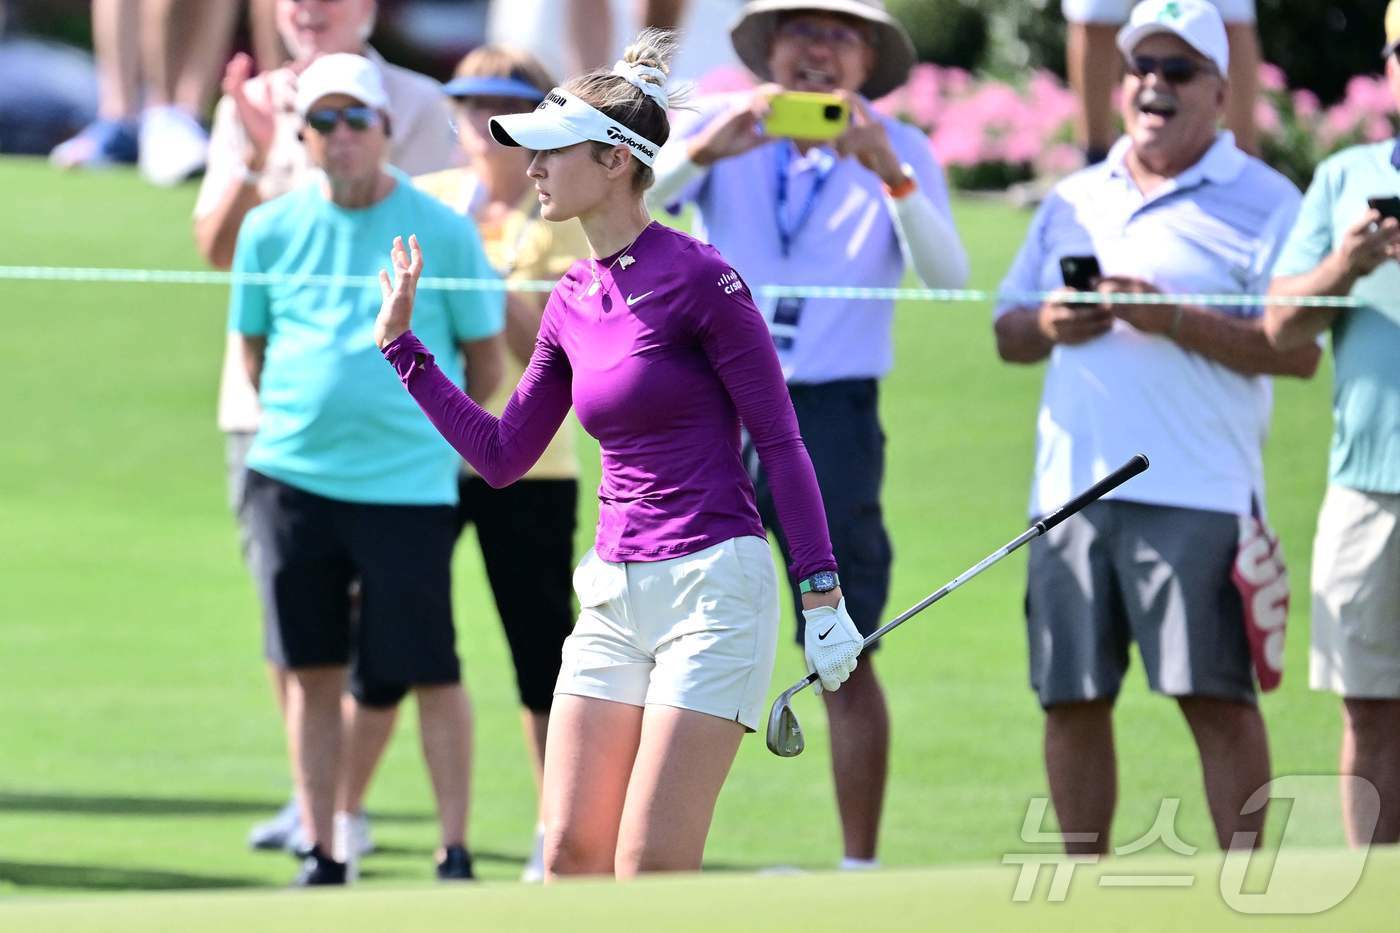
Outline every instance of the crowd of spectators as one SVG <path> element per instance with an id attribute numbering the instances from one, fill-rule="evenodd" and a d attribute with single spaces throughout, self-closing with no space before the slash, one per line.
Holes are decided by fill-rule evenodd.
<path id="1" fill-rule="evenodd" d="M 396 235 L 414 232 L 438 276 L 506 279 L 503 292 L 425 291 L 418 296 L 414 331 L 451 380 L 498 417 L 536 352 L 546 300 L 509 283 L 562 276 L 591 250 L 578 223 L 544 220 L 530 151 L 506 146 L 490 121 L 531 112 L 557 87 L 545 55 L 494 43 L 468 54 L 445 86 L 386 61 L 370 46 L 375 0 L 255 0 L 257 55 L 228 54 L 240 4 L 169 0 L 93 0 L 101 95 L 96 120 L 52 153 L 65 168 L 131 161 L 158 185 L 202 175 L 191 228 L 201 254 L 215 267 L 288 276 L 286 285 L 241 278 L 232 290 L 218 419 L 226 439 L 230 499 L 264 614 L 267 662 L 288 737 L 292 794 L 282 814 L 253 830 L 252 845 L 303 852 L 302 884 L 345 883 L 373 846 L 363 801 L 404 697 L 413 692 L 440 820 L 439 877 L 467 879 L 471 711 L 457 659 L 448 572 L 456 537 L 473 524 L 516 669 L 522 724 L 537 781 L 542 781 L 551 704 L 574 614 L 569 585 L 579 480 L 570 420 L 521 482 L 494 490 L 446 447 L 380 358 L 371 330 L 380 295 L 353 284 L 308 284 L 377 274 Z M 1069 852 L 1107 852 L 1116 796 L 1113 707 L 1135 643 L 1152 691 L 1175 700 L 1198 746 L 1207 797 L 1221 847 L 1259 845 L 1265 812 L 1245 803 L 1270 777 L 1269 745 L 1256 694 L 1270 684 L 1270 611 L 1255 595 L 1286 578 L 1269 526 L 1262 465 L 1275 377 L 1311 378 L 1328 336 L 1336 364 L 1336 427 L 1313 555 L 1311 686 L 1342 697 L 1341 770 L 1376 787 L 1380 811 L 1346 796 L 1343 819 L 1353 844 L 1400 841 L 1400 383 L 1393 361 L 1400 348 L 1400 213 L 1367 199 L 1400 195 L 1400 149 L 1394 141 L 1352 148 L 1323 163 L 1306 194 L 1256 158 L 1252 114 L 1259 52 L 1250 0 L 1145 0 L 1137 4 L 1065 1 L 1071 81 L 1080 97 L 1086 167 L 1050 188 L 1002 285 L 1004 295 L 1049 294 L 1045 301 L 1004 300 L 993 309 L 997 354 L 1009 364 L 1045 363 L 1029 515 L 1041 516 L 1140 450 L 1154 469 L 1031 544 L 1025 607 L 1031 684 L 1045 712 L 1045 773 Z M 756 0 L 732 6 L 731 53 L 762 83 L 674 112 L 670 139 L 646 166 L 648 208 L 694 211 L 695 227 L 749 284 L 898 286 L 910 271 L 928 288 L 962 288 L 970 272 L 937 158 L 922 135 L 868 105 L 904 82 L 915 57 L 908 35 L 879 0 Z M 882 622 L 894 554 L 882 513 L 885 435 L 877 400 L 894 358 L 893 301 L 758 297 L 823 501 L 845 608 L 862 635 Z M 842 689 L 824 692 L 845 869 L 875 867 L 891 737 L 884 692 L 869 650 Z M 569 38 L 563 69 L 609 68 L 611 4 L 515 4 L 492 17 L 550 16 Z M 793 92 L 833 95 L 851 120 L 830 140 L 783 139 L 763 131 L 774 98 Z M 765 469 L 747 432 L 743 454 L 762 522 L 794 562 Z M 526 880 L 567 871 L 569 853 L 546 846 L 552 817 L 542 803 Z M 1389 3 L 1378 45 L 1393 95 L 1400 104 L 1400 0 Z M 714 4 L 637 2 L 640 23 L 671 28 Z M 1140 303 L 1139 294 L 1254 296 L 1272 292 L 1278 303 Z M 1287 302 L 1305 295 L 1354 296 L 1360 306 L 1339 311 Z M 1242 568 L 1256 539 L 1270 542 L 1268 568 Z M 1117 87 L 1125 133 L 1114 139 L 1108 101 Z M 1093 261 L 1087 282 L 1067 281 L 1067 261 Z M 792 573 L 787 582 L 800 611 L 809 581 Z M 795 641 L 813 650 L 798 610 Z M 218 87 L 210 132 L 199 123 Z"/>

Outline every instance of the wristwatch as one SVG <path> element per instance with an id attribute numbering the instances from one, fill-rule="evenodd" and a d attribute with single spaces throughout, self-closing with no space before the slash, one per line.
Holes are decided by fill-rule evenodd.
<path id="1" fill-rule="evenodd" d="M 835 571 L 819 571 L 800 581 L 799 587 L 800 593 L 805 594 L 810 592 L 823 593 L 830 592 L 840 585 L 839 577 Z"/>

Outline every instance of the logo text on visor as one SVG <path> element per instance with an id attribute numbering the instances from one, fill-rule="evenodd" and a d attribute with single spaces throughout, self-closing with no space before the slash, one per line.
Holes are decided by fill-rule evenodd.
<path id="1" fill-rule="evenodd" d="M 500 115 L 490 118 L 491 134 L 500 144 L 542 150 L 560 149 L 587 140 L 627 146 L 635 158 L 650 167 L 660 150 L 659 145 L 630 129 L 566 90 L 556 87 L 549 92 L 535 110 L 529 113 Z"/>
<path id="2" fill-rule="evenodd" d="M 607 135 L 610 140 L 618 141 L 622 142 L 632 148 L 637 150 L 651 158 L 655 157 L 655 150 L 645 145 L 637 139 L 631 137 L 620 131 L 616 127 L 610 126 L 607 129 Z"/>

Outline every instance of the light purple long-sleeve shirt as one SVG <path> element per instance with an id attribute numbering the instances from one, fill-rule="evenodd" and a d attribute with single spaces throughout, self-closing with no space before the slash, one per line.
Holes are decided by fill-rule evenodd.
<path id="1" fill-rule="evenodd" d="M 537 460 L 573 404 L 585 429 L 600 442 L 603 465 L 596 552 L 608 561 L 656 561 L 689 554 L 737 536 L 765 534 L 741 457 L 740 422 L 748 429 L 767 472 L 798 578 L 836 568 L 821 498 L 768 330 L 743 281 L 712 247 L 654 222 L 623 255 L 575 263 L 549 297 L 530 364 L 500 418 L 483 411 L 436 368 L 432 356 L 409 331 L 388 345 L 383 353 L 434 425 L 488 483 L 498 487 L 514 482 Z M 601 287 L 593 291 L 593 269 L 601 270 Z"/>

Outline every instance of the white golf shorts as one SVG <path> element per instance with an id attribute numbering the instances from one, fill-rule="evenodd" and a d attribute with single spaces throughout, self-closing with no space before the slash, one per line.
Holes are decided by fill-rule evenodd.
<path id="1" fill-rule="evenodd" d="M 1077 23 L 1120 24 L 1128 21 L 1132 9 L 1136 4 L 1136 0 L 1062 0 L 1062 13 L 1067 21 Z M 1255 0 L 1212 0 L 1226 23 L 1253 23 L 1256 19 Z"/>
<path id="2" fill-rule="evenodd" d="M 727 540 L 695 553 L 662 561 L 615 563 L 603 561 L 591 548 L 574 572 L 574 585 L 581 606 L 577 624 L 563 646 L 562 663 L 554 694 L 594 697 L 638 706 L 665 705 L 734 720 L 753 732 L 765 718 L 764 706 L 775 658 L 779 614 L 776 572 L 767 540 L 754 535 Z"/>
<path id="3" fill-rule="evenodd" d="M 1348 698 L 1400 699 L 1400 495 L 1364 492 L 1332 484 L 1327 490 L 1319 515 L 1313 551 L 1310 685 L 1313 689 L 1333 692 Z"/>

